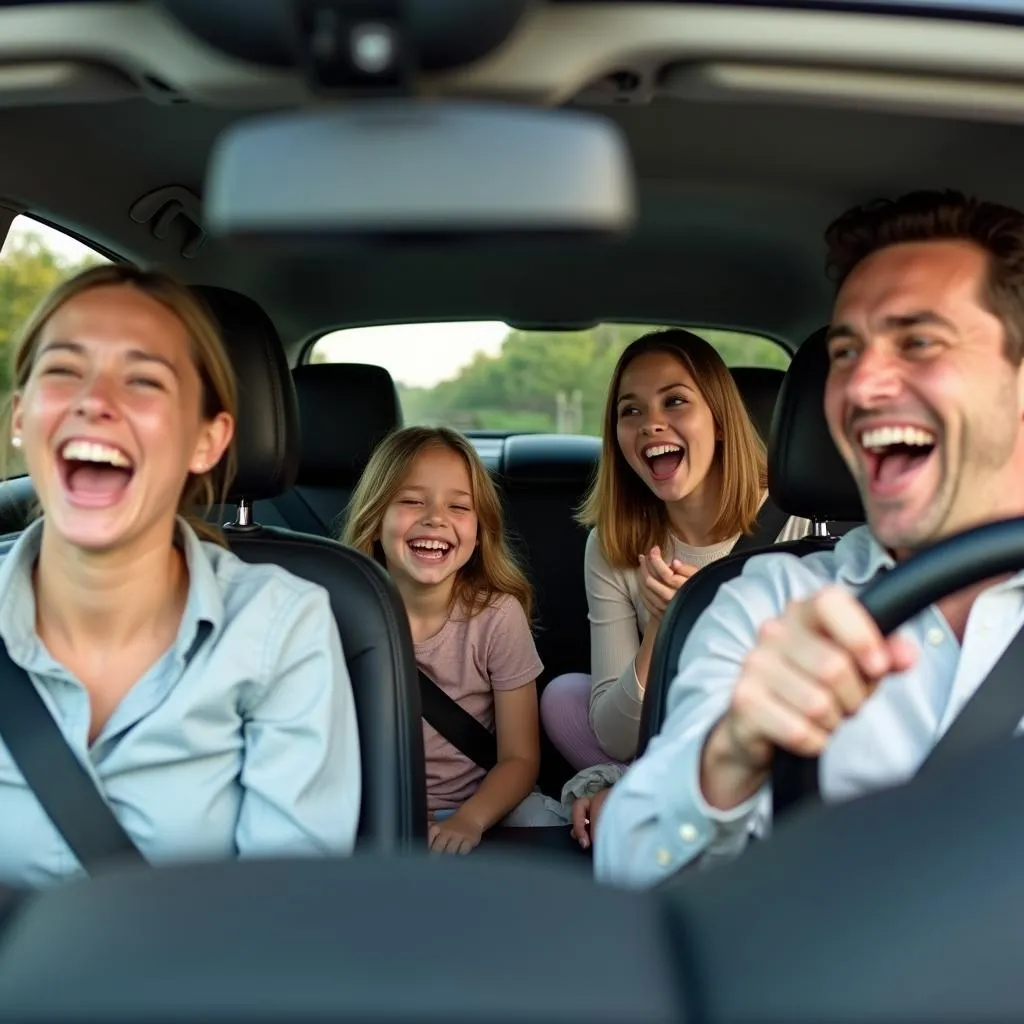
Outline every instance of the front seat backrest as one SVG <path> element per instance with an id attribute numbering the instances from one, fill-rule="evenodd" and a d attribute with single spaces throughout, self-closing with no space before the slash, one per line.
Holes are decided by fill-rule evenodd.
<path id="1" fill-rule="evenodd" d="M 329 593 L 353 687 L 361 748 L 362 800 L 359 829 L 359 844 L 382 854 L 421 845 L 426 835 L 425 774 L 417 674 L 406 613 L 394 584 L 381 567 L 361 553 L 325 538 L 260 525 L 252 521 L 253 501 L 275 498 L 290 486 L 298 469 L 297 402 L 284 354 L 274 326 L 258 305 L 237 293 L 214 287 L 195 287 L 218 322 L 237 376 L 240 399 L 236 428 L 237 478 L 228 500 L 237 505 L 236 521 L 224 528 L 231 549 L 246 561 L 276 564 L 325 588 Z"/>
<path id="2" fill-rule="evenodd" d="M 273 501 L 273 511 L 292 529 L 338 537 L 344 522 L 345 512 L 353 491 L 374 449 L 387 434 L 401 425 L 401 414 L 396 386 L 389 372 L 381 366 L 354 363 L 300 364 L 292 373 L 298 406 L 301 440 L 296 486 Z"/>
<path id="3" fill-rule="evenodd" d="M 783 382 L 775 410 L 768 448 L 769 491 L 778 507 L 787 514 L 813 520 L 814 534 L 800 540 L 771 546 L 771 551 L 801 556 L 832 547 L 838 538 L 827 533 L 827 520 L 863 521 L 863 510 L 857 486 L 833 442 L 824 416 L 823 395 L 829 368 L 824 329 L 811 336 L 797 352 Z M 669 686 L 678 670 L 680 654 L 691 629 L 723 583 L 739 575 L 748 558 L 759 553 L 755 548 L 707 565 L 676 593 L 666 612 L 658 632 L 647 682 L 641 716 L 638 757 L 661 727 L 665 717 Z"/>

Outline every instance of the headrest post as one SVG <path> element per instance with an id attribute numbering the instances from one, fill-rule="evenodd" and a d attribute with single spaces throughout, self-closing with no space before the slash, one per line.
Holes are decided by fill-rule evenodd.
<path id="1" fill-rule="evenodd" d="M 251 500 L 246 498 L 240 498 L 236 504 L 235 519 L 231 522 L 225 524 L 223 528 L 226 532 L 250 532 L 260 529 L 259 525 L 253 521 Z"/>

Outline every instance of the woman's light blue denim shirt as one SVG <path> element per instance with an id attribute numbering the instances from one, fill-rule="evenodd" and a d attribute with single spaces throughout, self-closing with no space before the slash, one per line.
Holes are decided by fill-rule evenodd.
<path id="1" fill-rule="evenodd" d="M 100 786 L 118 819 L 147 859 L 156 864 L 180 859 L 349 853 L 354 845 L 360 806 L 361 772 L 353 693 L 327 591 L 272 565 L 251 565 L 214 543 L 204 542 L 180 519 L 179 536 L 191 578 L 185 611 L 174 643 L 132 687 L 90 747 L 90 702 L 83 684 L 51 657 L 37 635 L 32 575 L 44 529 L 42 519 L 0 550 L 0 634 L 14 662 L 29 674 L 73 750 Z M 81 867 L 32 794 L 0 742 L 0 883 L 38 887 L 82 874 Z"/>

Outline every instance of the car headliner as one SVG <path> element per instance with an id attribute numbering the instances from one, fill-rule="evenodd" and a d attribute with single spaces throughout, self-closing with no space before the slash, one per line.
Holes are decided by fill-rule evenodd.
<path id="1" fill-rule="evenodd" d="M 730 45 L 751 54 L 760 31 L 766 53 L 781 37 L 808 34 L 807 12 L 679 9 L 661 5 L 560 6 L 539 13 L 513 45 L 437 91 L 574 102 L 606 113 L 621 125 L 634 155 L 642 210 L 630 236 L 607 242 L 476 242 L 290 252 L 206 240 L 195 259 L 182 259 L 180 225 L 162 240 L 128 214 L 134 202 L 154 189 L 176 184 L 200 195 L 207 156 L 216 134 L 235 118 L 302 100 L 293 81 L 227 60 L 216 74 L 192 66 L 213 53 L 165 20 L 142 25 L 136 4 L 82 4 L 60 10 L 54 5 L 0 10 L 0 71 L 15 58 L 99 59 L 90 34 L 104 30 L 108 102 L 65 102 L 98 66 L 69 62 L 66 92 L 56 85 L 43 101 L 24 105 L 24 94 L 0 73 L 0 205 L 27 210 L 131 259 L 164 266 L 190 281 L 224 285 L 249 294 L 265 305 L 295 357 L 302 342 L 329 327 L 382 322 L 487 318 L 536 326 L 613 319 L 685 322 L 756 330 L 795 345 L 827 318 L 832 289 L 823 272 L 822 228 L 848 204 L 917 187 L 958 187 L 1024 206 L 1024 136 L 1010 115 L 968 122 L 961 112 L 879 104 L 875 110 L 753 93 L 728 97 L 687 92 L 668 71 L 705 31 L 707 48 L 728 19 Z M 821 51 L 832 59 L 847 35 L 859 45 L 842 62 L 884 51 L 887 67 L 924 67 L 930 54 L 948 59 L 946 30 L 959 32 L 961 74 L 975 74 L 998 58 L 1024 80 L 1024 28 L 915 22 L 921 51 L 891 46 L 909 19 L 831 14 L 813 15 Z M 633 103 L 594 105 L 593 71 L 634 67 L 642 85 Z M 573 28 L 587 30 L 570 60 L 563 81 L 554 83 L 549 48 Z M 162 94 L 138 67 L 160 51 L 164 77 L 178 54 L 181 80 Z M 229 97 L 223 82 L 232 75 L 246 79 Z M 110 39 L 111 19 L 134 30 Z M 661 28 L 660 52 L 652 49 L 651 36 Z"/>

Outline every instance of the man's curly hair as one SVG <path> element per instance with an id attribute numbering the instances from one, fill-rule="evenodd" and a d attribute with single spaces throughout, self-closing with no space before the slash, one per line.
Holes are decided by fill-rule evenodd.
<path id="1" fill-rule="evenodd" d="M 878 200 L 843 213 L 826 229 L 827 271 L 839 288 L 858 264 L 877 251 L 900 243 L 956 240 L 972 242 L 987 253 L 989 269 L 982 301 L 1003 323 L 1005 334 L 1005 354 L 1012 364 L 1019 365 L 1024 357 L 1024 214 L 1012 208 L 966 196 L 957 190 L 915 191 L 894 200 Z"/>

